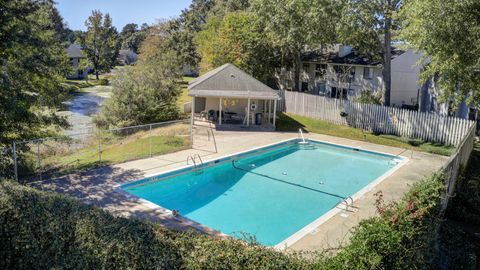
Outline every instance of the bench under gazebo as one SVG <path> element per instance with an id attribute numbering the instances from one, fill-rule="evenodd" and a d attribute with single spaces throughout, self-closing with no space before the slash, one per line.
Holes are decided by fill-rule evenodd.
<path id="1" fill-rule="evenodd" d="M 225 64 L 193 80 L 188 86 L 189 94 L 193 99 L 191 108 L 192 118 L 191 126 L 195 125 L 195 119 L 200 119 L 210 121 L 215 124 L 217 128 L 224 127 L 238 127 L 248 129 L 275 130 L 277 102 L 280 98 L 278 91 L 274 90 L 232 64 Z"/>

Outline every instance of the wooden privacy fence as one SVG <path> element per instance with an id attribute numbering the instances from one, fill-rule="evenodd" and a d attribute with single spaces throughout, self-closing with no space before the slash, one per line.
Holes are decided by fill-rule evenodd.
<path id="1" fill-rule="evenodd" d="M 454 117 L 446 117 L 431 113 L 427 113 L 377 105 L 365 104 L 344 100 L 327 98 L 325 97 L 298 92 L 286 91 L 280 91 L 283 101 L 280 106 L 281 111 L 294 114 L 327 121 L 334 124 L 345 125 L 370 131 L 380 134 L 390 134 L 405 137 L 419 139 L 430 142 L 458 146 L 470 130 L 472 126 L 475 126 L 475 122 Z"/>

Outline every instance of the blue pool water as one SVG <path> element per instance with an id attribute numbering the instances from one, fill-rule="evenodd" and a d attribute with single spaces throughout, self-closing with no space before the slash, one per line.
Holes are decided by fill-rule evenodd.
<path id="1" fill-rule="evenodd" d="M 303 146 L 294 141 L 290 141 L 258 151 L 209 163 L 202 169 L 195 171 L 190 169 L 159 176 L 124 185 L 122 188 L 129 193 L 171 210 L 176 209 L 183 216 L 229 235 L 239 238 L 254 236 L 257 242 L 266 245 L 276 245 L 338 205 L 344 198 L 352 195 L 394 167 L 401 160 L 396 157 L 311 141 L 309 145 Z"/>

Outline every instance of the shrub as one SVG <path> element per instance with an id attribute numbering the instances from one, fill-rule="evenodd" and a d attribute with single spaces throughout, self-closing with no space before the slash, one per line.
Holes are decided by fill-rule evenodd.
<path id="1" fill-rule="evenodd" d="M 324 266 L 325 269 L 418 269 L 429 268 L 434 265 L 437 253 L 436 246 L 436 237 L 440 222 L 439 217 L 439 204 L 444 188 L 444 176 L 436 175 L 414 185 L 401 201 L 394 203 L 385 204 L 381 193 L 377 193 L 377 210 L 380 216 L 362 221 L 356 228 L 353 233 L 350 244 L 340 251 L 337 256 L 327 260 Z"/>
<path id="2" fill-rule="evenodd" d="M 0 263 L 1 269 L 26 268 L 44 269 L 49 268 L 82 268 L 203 269 L 423 269 L 434 268 L 438 252 L 436 239 L 439 228 L 439 201 L 444 190 L 443 177 L 437 175 L 414 185 L 401 201 L 394 203 L 385 204 L 381 193 L 378 193 L 376 204 L 379 216 L 362 221 L 353 231 L 350 244 L 333 257 L 325 259 L 310 253 L 308 258 L 315 258 L 316 262 L 306 258 L 297 253 L 284 253 L 232 239 L 220 239 L 192 232 L 181 232 L 170 230 L 156 224 L 113 216 L 106 212 L 65 197 L 39 191 L 6 181 L 0 182 Z"/>
<path id="3" fill-rule="evenodd" d="M 382 97 L 380 92 L 375 92 L 371 90 L 367 89 L 365 89 L 360 91 L 360 95 L 355 99 L 355 101 L 361 103 L 378 105 L 382 105 Z"/>
<path id="4" fill-rule="evenodd" d="M 113 88 L 111 98 L 106 101 L 102 107 L 102 110 L 95 120 L 96 124 L 101 127 L 108 128 L 132 126 L 165 121 L 177 119 L 179 115 L 179 110 L 176 102 L 180 93 L 180 89 L 177 82 L 180 73 L 175 63 L 176 56 L 166 52 L 158 58 L 150 62 L 140 61 L 137 65 L 127 67 L 121 70 L 111 83 Z"/>
<path id="5" fill-rule="evenodd" d="M 109 80 L 105 78 L 101 78 L 103 79 L 100 79 L 98 84 L 104 86 L 110 85 L 109 84 Z"/>
<path id="6" fill-rule="evenodd" d="M 313 266 L 309 261 L 294 254 L 289 255 L 254 245 L 247 245 L 240 241 L 230 239 L 224 240 L 210 237 L 193 232 L 180 232 L 166 229 L 159 225 L 127 218 L 115 217 L 106 212 L 62 196 L 43 192 L 3 180 L 0 184 L 0 254 L 0 269 L 50 269 L 54 268 L 97 269 L 273 269 L 309 269 Z"/>

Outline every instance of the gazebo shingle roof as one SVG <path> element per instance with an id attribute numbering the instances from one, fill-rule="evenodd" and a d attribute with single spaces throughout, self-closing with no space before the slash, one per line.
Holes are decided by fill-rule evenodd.
<path id="1" fill-rule="evenodd" d="M 278 91 L 274 90 L 232 64 L 226 64 L 219 67 L 190 82 L 188 87 L 190 96 L 207 97 L 218 97 L 241 98 L 270 99 L 279 99 L 280 97 Z"/>

